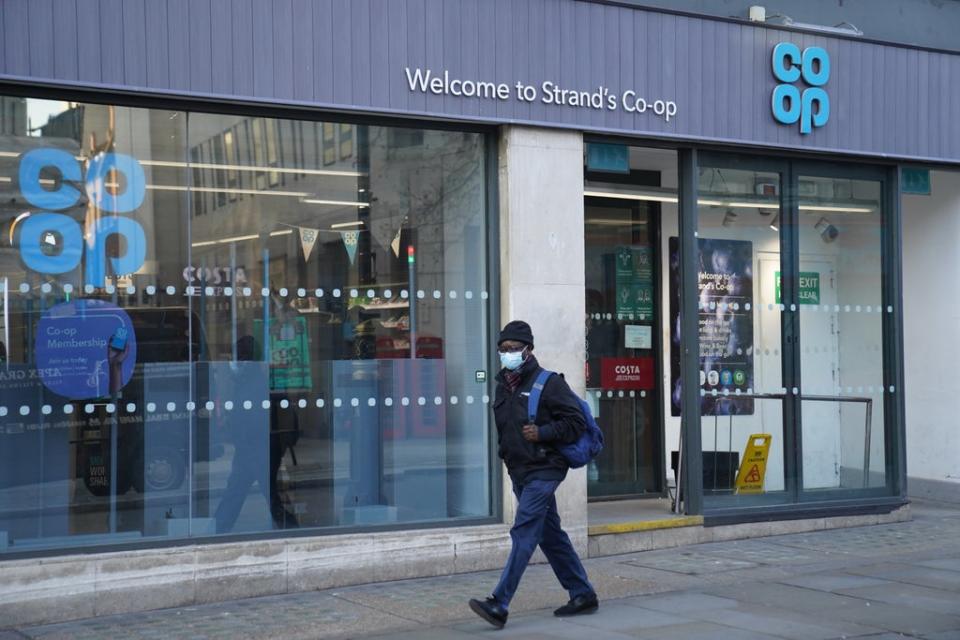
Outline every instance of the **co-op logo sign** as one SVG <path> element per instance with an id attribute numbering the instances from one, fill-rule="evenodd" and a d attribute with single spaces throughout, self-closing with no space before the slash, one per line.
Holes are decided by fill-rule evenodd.
<path id="1" fill-rule="evenodd" d="M 20 230 L 20 254 L 25 265 L 33 271 L 50 274 L 61 274 L 73 271 L 80 266 L 85 248 L 84 284 L 101 288 L 107 276 L 131 274 L 140 269 L 146 258 L 146 242 L 143 228 L 136 220 L 116 215 L 98 216 L 86 239 L 80 224 L 70 216 L 56 212 L 72 208 L 80 204 L 82 195 L 78 186 L 82 185 L 89 205 L 105 213 L 118 214 L 129 213 L 139 208 L 143 202 L 146 188 L 144 172 L 139 162 L 133 157 L 115 153 L 101 153 L 90 160 L 84 178 L 82 166 L 73 155 L 60 149 L 40 148 L 22 154 L 19 167 L 20 192 L 33 207 L 40 210 L 24 218 Z M 122 237 L 125 250 L 121 256 L 108 256 L 107 239 L 114 235 Z M 56 188 L 49 190 L 44 187 L 41 174 L 47 175 L 58 171 L 60 179 L 55 181 Z M 117 183 L 124 185 L 122 190 L 107 187 Z"/>
<path id="2" fill-rule="evenodd" d="M 780 43 L 774 47 L 772 57 L 772 71 L 777 80 L 783 83 L 776 86 L 772 94 L 772 109 L 774 118 L 781 123 L 791 125 L 799 122 L 800 134 L 810 134 L 814 127 L 821 127 L 827 123 L 830 113 L 830 100 L 825 88 L 830 76 L 831 67 L 828 53 L 822 47 L 809 47 L 801 51 L 797 45 L 790 43 Z M 802 78 L 804 85 L 793 84 Z"/>

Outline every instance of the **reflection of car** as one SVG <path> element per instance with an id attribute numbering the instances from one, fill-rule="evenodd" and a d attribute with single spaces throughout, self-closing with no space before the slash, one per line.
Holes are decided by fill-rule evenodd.
<path id="1" fill-rule="evenodd" d="M 183 485 L 188 465 L 190 429 L 190 416 L 184 406 L 191 393 L 189 372 L 191 353 L 194 361 L 203 356 L 204 336 L 199 318 L 185 307 L 125 307 L 124 310 L 132 322 L 136 347 L 136 362 L 131 379 L 113 396 L 77 400 L 72 403 L 74 410 L 70 421 L 76 429 L 69 441 L 76 464 L 76 475 L 93 495 L 106 496 L 111 494 L 111 429 L 116 427 L 118 464 L 116 495 L 121 495 L 132 489 L 140 493 L 173 490 Z M 9 312 L 7 330 L 10 337 L 12 359 L 29 364 L 19 365 L 28 368 L 35 366 L 33 345 L 42 312 Z M 36 383 L 36 391 L 43 404 L 61 406 L 65 404 L 64 398 Z M 206 429 L 206 420 L 196 420 L 195 430 Z M 168 400 L 176 404 L 174 412 L 167 411 Z M 108 403 L 114 404 L 117 410 L 108 413 L 106 407 Z M 196 451 L 197 455 L 208 455 L 207 451 Z M 15 394 L 15 387 L 10 386 L 7 391 Z M 153 411 L 148 411 L 148 402 L 153 404 Z"/>

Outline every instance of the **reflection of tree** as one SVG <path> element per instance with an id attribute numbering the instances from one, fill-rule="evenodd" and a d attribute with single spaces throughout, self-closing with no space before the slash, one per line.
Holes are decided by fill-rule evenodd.
<path id="1" fill-rule="evenodd" d="M 89 152 L 87 156 L 87 167 L 91 160 L 101 154 L 111 153 L 114 149 L 116 128 L 116 118 L 115 107 L 111 105 L 106 107 L 108 116 L 108 121 L 105 139 L 102 144 L 98 144 L 96 132 L 90 132 L 89 137 Z M 87 201 L 84 228 L 84 235 L 88 248 L 93 249 L 96 242 L 96 230 L 97 224 L 102 214 L 97 205 L 100 198 L 87 197 Z M 97 191 L 109 188 L 119 188 L 111 184 L 100 183 L 94 186 Z"/>

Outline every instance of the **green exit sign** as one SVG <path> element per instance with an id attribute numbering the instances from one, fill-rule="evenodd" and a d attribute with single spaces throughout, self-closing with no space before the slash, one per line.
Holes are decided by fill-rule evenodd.
<path id="1" fill-rule="evenodd" d="M 801 272 L 799 279 L 799 300 L 800 304 L 820 304 L 820 274 L 816 272 Z M 777 305 L 781 303 L 781 274 L 778 270 L 775 274 L 775 297 Z"/>

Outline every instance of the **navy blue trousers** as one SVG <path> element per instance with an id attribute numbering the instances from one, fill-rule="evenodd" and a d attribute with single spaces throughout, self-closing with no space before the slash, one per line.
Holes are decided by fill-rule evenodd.
<path id="1" fill-rule="evenodd" d="M 561 482 L 544 480 L 531 480 L 522 485 L 514 483 L 513 490 L 519 501 L 514 524 L 511 529 L 512 549 L 499 582 L 492 595 L 503 606 L 507 608 L 516 591 L 522 576 L 537 546 L 542 549 L 560 583 L 569 593 L 571 599 L 578 596 L 592 594 L 594 590 L 588 579 L 584 568 L 566 533 L 562 530 L 554 493 Z"/>

